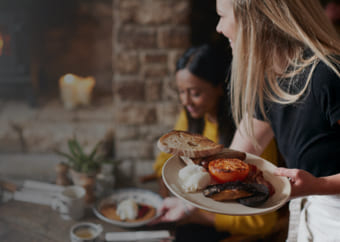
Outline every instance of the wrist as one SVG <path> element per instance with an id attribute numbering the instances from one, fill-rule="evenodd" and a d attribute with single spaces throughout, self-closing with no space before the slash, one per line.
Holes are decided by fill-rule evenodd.
<path id="1" fill-rule="evenodd" d="M 195 207 L 191 205 L 184 202 L 183 201 L 184 212 L 186 215 L 187 216 L 191 215 L 195 209 Z"/>
<path id="2" fill-rule="evenodd" d="M 340 188 L 339 190 L 340 184 L 340 179 L 336 179 L 338 178 L 338 175 L 333 175 L 335 176 L 322 177 L 318 178 L 317 194 L 320 195 L 330 195 L 339 194 L 340 192 Z"/>

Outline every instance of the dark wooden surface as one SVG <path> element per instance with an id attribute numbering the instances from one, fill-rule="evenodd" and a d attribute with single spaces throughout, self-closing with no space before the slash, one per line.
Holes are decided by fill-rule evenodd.
<path id="1" fill-rule="evenodd" d="M 43 242 L 48 241 L 63 242 L 70 241 L 70 228 L 75 224 L 79 222 L 93 222 L 102 224 L 104 228 L 104 232 L 123 231 L 128 231 L 123 229 L 100 220 L 95 216 L 90 208 L 87 208 L 85 215 L 82 219 L 77 221 L 71 220 L 63 220 L 58 213 L 48 206 L 18 201 L 10 201 L 0 205 L 0 241 L 13 242 Z"/>
<path id="2" fill-rule="evenodd" d="M 5 203 L 0 204 L 0 242 L 64 242 L 70 241 L 70 230 L 73 225 L 80 222 L 92 222 L 101 224 L 104 230 L 101 236 L 101 241 L 104 241 L 106 231 L 107 232 L 122 232 L 142 230 L 153 230 L 166 229 L 169 227 L 163 226 L 153 226 L 155 227 L 148 226 L 136 228 L 122 228 L 103 221 L 97 218 L 90 207 L 86 209 L 85 216 L 81 219 L 77 221 L 71 220 L 63 220 L 58 213 L 48 206 L 12 200 Z"/>

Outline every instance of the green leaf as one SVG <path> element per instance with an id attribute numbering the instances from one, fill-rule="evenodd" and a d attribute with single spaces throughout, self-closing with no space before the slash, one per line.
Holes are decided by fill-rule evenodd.
<path id="1" fill-rule="evenodd" d="M 68 140 L 68 145 L 69 153 L 62 152 L 60 151 L 56 151 L 56 153 L 66 158 L 67 158 L 69 165 L 75 170 L 79 172 L 82 172 L 90 174 L 91 173 L 96 172 L 100 169 L 101 165 L 100 164 L 104 157 L 103 155 L 97 155 L 97 152 L 101 142 L 98 142 L 92 150 L 89 155 L 84 152 L 83 148 L 75 137 L 73 138 Z"/>
<path id="2" fill-rule="evenodd" d="M 60 151 L 57 151 L 55 152 L 62 156 L 66 157 L 69 161 L 76 161 L 76 159 L 70 155 Z"/>
<path id="3" fill-rule="evenodd" d="M 100 140 L 95 146 L 91 153 L 89 157 L 90 160 L 94 160 L 95 154 L 96 156 L 97 151 L 100 146 L 102 142 Z"/>
<path id="4" fill-rule="evenodd" d="M 77 151 L 76 152 L 75 142 L 72 138 L 71 140 L 68 140 L 68 146 L 71 153 L 76 159 L 79 158 L 79 155 Z"/>

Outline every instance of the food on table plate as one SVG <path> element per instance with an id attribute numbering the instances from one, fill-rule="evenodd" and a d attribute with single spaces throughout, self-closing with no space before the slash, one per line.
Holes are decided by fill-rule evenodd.
<path id="1" fill-rule="evenodd" d="M 208 167 L 209 172 L 212 176 L 218 183 L 222 183 L 235 181 L 237 180 L 241 181 L 245 179 L 247 176 L 249 172 L 249 165 L 244 162 L 238 159 L 230 158 L 219 158 L 209 162 Z"/>
<path id="2" fill-rule="evenodd" d="M 128 199 L 124 200 L 118 204 L 116 212 L 122 221 L 123 220 L 128 220 L 126 219 L 132 220 L 136 218 L 138 214 L 138 206 L 136 202 L 132 199 Z"/>
<path id="3" fill-rule="evenodd" d="M 158 141 L 157 145 L 160 150 L 164 152 L 173 154 L 192 158 L 203 157 L 211 155 L 218 153 L 223 150 L 223 145 L 214 142 L 206 137 L 199 134 L 195 134 L 185 131 L 174 130 L 162 136 Z"/>
<path id="4" fill-rule="evenodd" d="M 135 202 L 133 199 L 126 199 L 117 204 L 112 203 L 106 204 L 103 205 L 100 209 L 100 213 L 104 215 L 106 217 L 110 219 L 115 220 L 127 222 L 137 222 L 149 219 L 155 216 L 156 212 L 156 208 L 152 207 L 152 206 Z"/>
<path id="5" fill-rule="evenodd" d="M 206 169 L 201 166 L 194 164 L 189 164 L 180 170 L 178 175 L 180 179 L 182 184 L 182 188 L 187 192 L 195 192 L 203 189 L 208 186 L 211 182 L 211 178 L 209 173 L 206 170 Z"/>

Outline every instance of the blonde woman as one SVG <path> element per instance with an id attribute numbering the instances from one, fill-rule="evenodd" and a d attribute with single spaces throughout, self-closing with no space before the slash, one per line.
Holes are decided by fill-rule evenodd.
<path id="1" fill-rule="evenodd" d="M 233 51 L 231 85 L 233 113 L 238 129 L 231 145 L 232 148 L 260 154 L 269 141 L 275 136 L 281 153 L 290 169 L 279 168 L 276 173 L 290 178 L 292 187 L 291 198 L 305 196 L 298 233 L 298 241 L 335 241 L 339 239 L 340 217 L 340 70 L 340 43 L 337 33 L 325 14 L 318 0 L 217 0 L 217 12 L 221 17 L 216 30 L 229 38 Z"/>
<path id="2" fill-rule="evenodd" d="M 298 241 L 338 241 L 340 224 L 340 144 L 340 41 L 335 29 L 325 14 L 318 0 L 217 0 L 217 12 L 220 18 L 216 31 L 229 38 L 233 51 L 231 79 L 231 102 L 233 109 L 233 115 L 238 128 L 230 147 L 259 155 L 274 136 L 276 138 L 280 151 L 290 169 L 277 168 L 277 175 L 290 177 L 292 188 L 291 198 L 304 197 L 303 210 L 300 217 Z M 177 219 L 185 214 L 184 212 L 192 209 L 188 204 L 181 209 L 176 207 L 177 213 L 171 208 L 165 208 L 166 216 Z"/>

